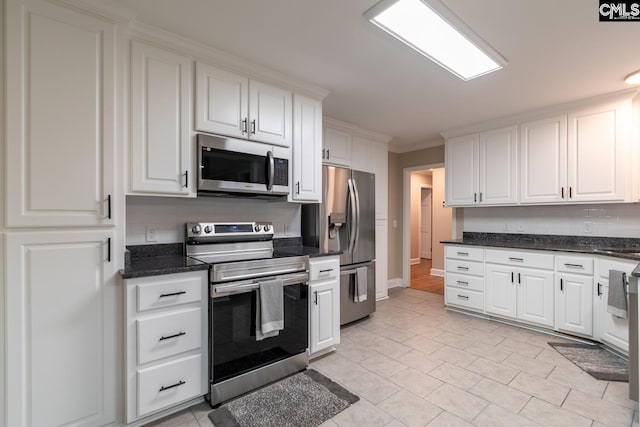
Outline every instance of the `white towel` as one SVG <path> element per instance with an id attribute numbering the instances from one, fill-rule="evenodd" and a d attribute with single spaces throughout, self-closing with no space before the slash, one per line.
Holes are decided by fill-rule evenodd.
<path id="1" fill-rule="evenodd" d="M 609 270 L 609 286 L 607 312 L 608 312 L 618 317 L 626 319 L 627 317 L 627 308 L 626 285 L 626 275 L 624 272 L 616 270 Z"/>
<path id="2" fill-rule="evenodd" d="M 356 272 L 354 294 L 354 302 L 358 303 L 363 302 L 367 300 L 367 289 L 368 285 L 367 281 L 368 271 L 368 267 L 356 267 Z"/>
<path id="3" fill-rule="evenodd" d="M 266 338 L 277 336 L 280 330 L 284 329 L 283 287 L 282 279 L 275 279 L 273 280 L 259 282 L 259 288 L 256 292 L 256 341 L 260 341 Z"/>

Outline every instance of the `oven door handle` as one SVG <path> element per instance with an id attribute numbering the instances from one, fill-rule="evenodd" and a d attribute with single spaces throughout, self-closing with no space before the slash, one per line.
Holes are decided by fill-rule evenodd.
<path id="1" fill-rule="evenodd" d="M 229 284 L 214 286 L 214 293 L 227 293 L 232 292 L 237 293 L 244 292 L 248 292 L 259 288 L 260 281 L 266 281 L 276 279 L 281 279 L 284 286 L 294 285 L 295 284 L 308 282 L 309 277 L 308 273 L 300 273 L 282 276 L 267 277 L 260 280 L 256 280 L 237 282 Z"/>

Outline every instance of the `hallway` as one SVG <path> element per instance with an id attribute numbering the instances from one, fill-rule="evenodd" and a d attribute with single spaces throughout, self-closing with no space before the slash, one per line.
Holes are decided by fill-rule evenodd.
<path id="1" fill-rule="evenodd" d="M 432 260 L 421 258 L 420 263 L 419 264 L 411 265 L 411 273 L 410 288 L 443 295 L 444 293 L 444 278 L 430 275 L 430 271 L 432 267 Z"/>

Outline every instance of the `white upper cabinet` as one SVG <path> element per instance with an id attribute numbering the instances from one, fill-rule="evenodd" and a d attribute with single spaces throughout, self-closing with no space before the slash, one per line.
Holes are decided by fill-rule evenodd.
<path id="1" fill-rule="evenodd" d="M 196 117 L 195 124 L 196 130 L 242 138 L 288 147 L 292 141 L 292 92 L 208 65 L 199 62 L 196 66 Z"/>
<path id="2" fill-rule="evenodd" d="M 322 202 L 322 162 L 321 158 L 322 142 L 322 102 L 302 95 L 294 94 L 293 101 L 293 139 L 292 190 L 290 194 L 291 201 Z"/>
<path id="3" fill-rule="evenodd" d="M 352 141 L 352 137 L 350 132 L 345 130 L 329 127 L 325 123 L 323 133 L 323 162 L 327 164 L 337 165 L 338 166 L 351 167 Z"/>
<path id="4" fill-rule="evenodd" d="M 352 136 L 351 153 L 351 165 L 352 169 L 373 173 L 375 173 L 375 166 L 371 160 L 372 143 L 368 139 L 358 136 Z"/>
<path id="5" fill-rule="evenodd" d="M 562 201 L 569 194 L 566 182 L 567 152 L 566 116 L 558 116 L 547 119 L 533 122 L 525 123 L 520 126 L 520 154 L 521 162 L 520 173 L 521 177 L 520 202 L 525 203 L 545 203 Z"/>
<path id="6" fill-rule="evenodd" d="M 626 138 L 629 133 L 630 107 L 629 103 L 612 103 L 571 113 L 568 117 L 568 172 L 569 200 L 574 201 L 625 201 L 625 175 L 624 160 L 627 143 Z"/>
<path id="7" fill-rule="evenodd" d="M 517 170 L 517 126 L 500 129 L 479 134 L 479 203 L 484 204 L 512 204 L 517 203 L 517 181 L 518 177 Z"/>
<path id="8" fill-rule="evenodd" d="M 473 134 L 447 139 L 445 148 L 446 200 L 448 206 L 463 206 L 476 204 L 478 200 L 478 169 L 479 147 L 479 134 Z"/>
<path id="9" fill-rule="evenodd" d="M 446 198 L 448 206 L 488 205 L 511 204 L 517 203 L 517 133 L 516 126 L 451 138 L 446 141 L 445 165 L 446 181 Z"/>
<path id="10" fill-rule="evenodd" d="M 187 57 L 133 40 L 131 48 L 131 155 L 130 163 L 131 177 L 130 193 L 150 193 L 172 195 L 195 195 L 195 182 L 196 176 L 191 167 L 191 60 Z"/>
<path id="11" fill-rule="evenodd" d="M 10 227 L 33 226 L 89 226 L 112 225 L 114 195 L 115 99 L 115 24 L 97 17 L 40 0 L 26 2 L 6 2 L 6 188 L 11 189 L 6 196 L 6 224 Z"/>

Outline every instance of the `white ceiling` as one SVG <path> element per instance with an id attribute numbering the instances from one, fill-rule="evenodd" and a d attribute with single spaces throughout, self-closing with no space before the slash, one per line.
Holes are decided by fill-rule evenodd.
<path id="1" fill-rule="evenodd" d="M 622 80 L 625 75 L 640 68 L 637 44 L 640 39 L 640 22 L 598 22 L 598 2 L 581 0 L 442 0 L 448 7 L 509 61 L 503 70 L 466 82 L 459 79 L 370 25 L 361 15 L 378 0 L 116 0 L 134 11 L 138 20 L 196 40 L 324 88 L 330 91 L 323 105 L 325 115 L 374 131 L 393 136 L 392 149 L 407 151 L 440 143 L 439 132 L 546 106 L 629 88 Z"/>

